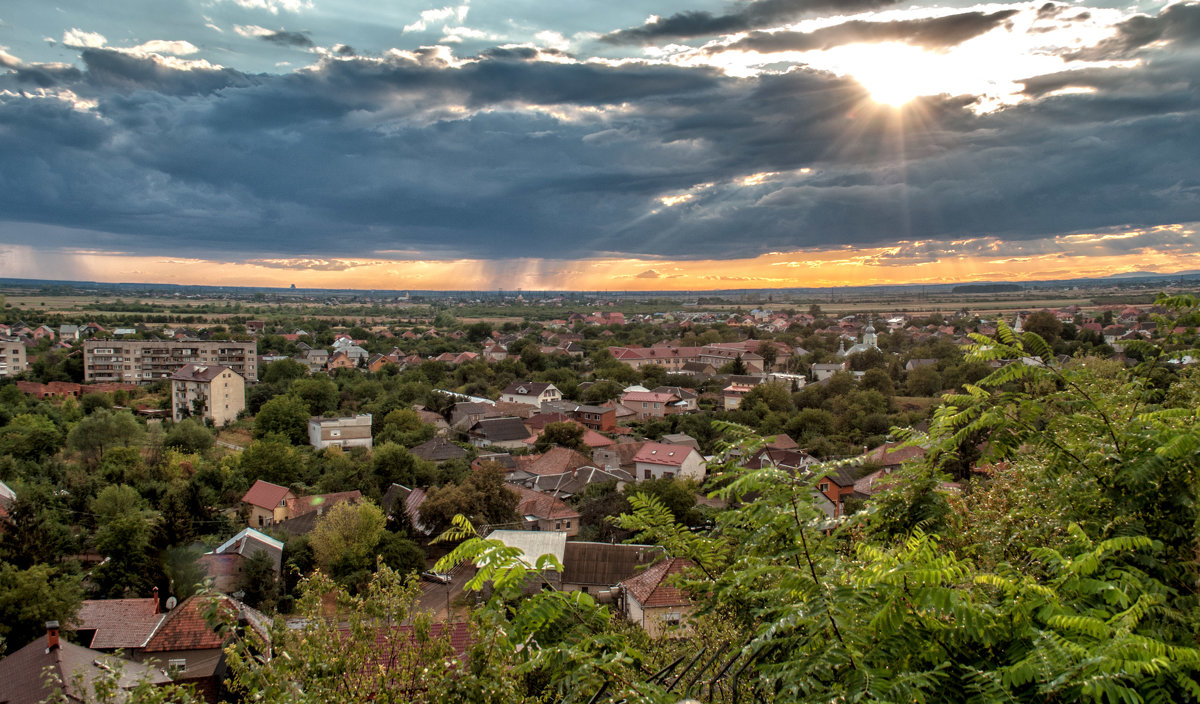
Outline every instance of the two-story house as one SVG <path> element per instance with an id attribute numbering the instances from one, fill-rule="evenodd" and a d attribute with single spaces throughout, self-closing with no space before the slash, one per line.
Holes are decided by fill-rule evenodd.
<path id="1" fill-rule="evenodd" d="M 543 403 L 558 401 L 562 398 L 561 392 L 551 383 L 525 381 L 512 383 L 503 390 L 499 399 L 500 402 L 528 404 L 540 408 Z"/>

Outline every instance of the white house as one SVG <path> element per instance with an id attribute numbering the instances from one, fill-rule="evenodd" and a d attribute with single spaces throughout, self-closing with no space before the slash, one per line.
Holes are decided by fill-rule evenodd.
<path id="1" fill-rule="evenodd" d="M 561 400 L 562 396 L 560 391 L 551 383 L 525 381 L 512 383 L 501 392 L 500 402 L 529 404 L 540 408 L 543 403 Z"/>
<path id="2" fill-rule="evenodd" d="M 317 417 L 310 418 L 308 425 L 310 444 L 318 450 L 329 446 L 348 447 L 372 447 L 373 443 L 371 426 L 372 422 L 372 414 L 362 414 L 357 416 L 339 418 Z"/>
<path id="3" fill-rule="evenodd" d="M 652 442 L 646 442 L 633 458 L 635 469 L 634 476 L 635 480 L 666 478 L 686 478 L 701 481 L 706 477 L 706 467 L 703 457 L 692 447 Z"/>

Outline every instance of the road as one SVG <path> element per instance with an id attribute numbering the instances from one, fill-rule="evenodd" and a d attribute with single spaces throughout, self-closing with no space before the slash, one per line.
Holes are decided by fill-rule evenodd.
<path id="1" fill-rule="evenodd" d="M 469 594 L 464 598 L 463 586 L 475 575 L 476 567 L 469 565 L 462 565 L 452 572 L 453 581 L 449 584 L 443 584 L 423 579 L 421 584 L 422 594 L 419 598 L 417 608 L 433 613 L 433 621 L 438 622 L 446 622 L 448 606 L 452 616 L 452 621 L 463 621 L 468 619 L 468 605 L 474 605 L 474 594 Z"/>

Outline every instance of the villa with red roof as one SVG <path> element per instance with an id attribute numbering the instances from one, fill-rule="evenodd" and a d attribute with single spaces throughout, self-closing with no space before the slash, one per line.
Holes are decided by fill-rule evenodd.
<path id="1" fill-rule="evenodd" d="M 706 475 L 705 459 L 693 448 L 687 446 L 675 445 L 653 442 L 645 442 L 633 458 L 635 480 L 643 480 L 665 478 L 684 478 L 702 481 Z"/>

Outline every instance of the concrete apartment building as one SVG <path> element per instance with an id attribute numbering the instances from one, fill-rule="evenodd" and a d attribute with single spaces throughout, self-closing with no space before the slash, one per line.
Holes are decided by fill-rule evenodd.
<path id="1" fill-rule="evenodd" d="M 352 417 L 331 418 L 327 417 L 311 417 L 308 424 L 310 444 L 318 450 L 331 446 L 337 446 L 343 448 L 373 446 L 372 431 L 372 414 L 362 414 Z"/>
<path id="2" fill-rule="evenodd" d="M 25 345 L 17 338 L 0 338 L 0 377 L 16 375 L 28 369 L 28 365 Z"/>
<path id="3" fill-rule="evenodd" d="M 171 383 L 172 417 L 176 423 L 189 415 L 202 417 L 217 427 L 222 427 L 237 419 L 238 414 L 245 408 L 245 386 L 243 378 L 232 370 L 222 365 L 210 366 L 187 364 L 179 369 L 170 376 Z"/>
<path id="4" fill-rule="evenodd" d="M 147 384 L 155 380 L 168 378 L 183 366 L 189 364 L 208 366 L 224 365 L 239 375 L 247 382 L 258 382 L 258 364 L 256 343 L 252 341 L 188 340 L 87 340 L 83 344 L 85 382 L 121 382 Z"/>

